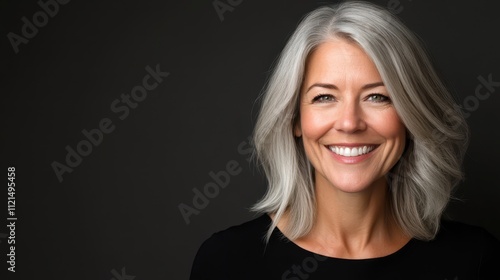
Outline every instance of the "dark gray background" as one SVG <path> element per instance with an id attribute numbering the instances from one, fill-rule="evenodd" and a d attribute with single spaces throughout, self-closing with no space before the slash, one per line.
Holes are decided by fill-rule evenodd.
<path id="1" fill-rule="evenodd" d="M 2 153 L 3 168 L 16 166 L 16 276 L 49 279 L 117 279 L 113 273 L 123 271 L 137 279 L 187 279 L 194 255 L 199 245 L 213 232 L 246 221 L 254 216 L 247 210 L 265 191 L 265 179 L 238 147 L 251 133 L 258 107 L 255 101 L 269 75 L 270 68 L 300 19 L 305 13 L 320 5 L 336 1 L 243 1 L 219 17 L 211 1 L 104 1 L 94 2 L 73 0 L 59 9 L 27 44 L 21 44 L 16 55 L 7 37 L 9 31 L 21 35 L 22 17 L 30 18 L 42 8 L 34 1 L 1 1 L 2 62 L 1 89 L 3 114 Z M 425 41 L 438 70 L 462 106 L 465 100 L 473 101 L 479 75 L 500 82 L 499 29 L 498 4 L 491 1 L 443 1 L 401 0 L 394 6 L 400 17 Z M 463 201 L 452 203 L 446 213 L 459 220 L 484 227 L 500 238 L 500 222 L 498 160 L 500 154 L 498 123 L 500 116 L 500 87 L 495 87 L 490 96 L 468 108 L 472 138 L 465 162 L 466 178 L 456 195 Z M 192 205 L 193 188 L 200 189 L 213 180 L 208 173 L 222 171 L 231 160 L 238 162 L 242 172 L 231 177 L 229 185 L 186 225 L 177 206 L 181 203 Z M 84 137 L 81 131 L 95 129 L 102 118 L 110 118 L 115 127 L 71 173 L 63 174 L 63 181 L 59 182 L 51 166 L 54 160 L 64 164 L 67 144 L 74 148 Z M 121 121 L 110 109 L 111 102 L 141 83 L 148 65 L 154 68 L 157 64 L 170 75 Z M 0 238 L 1 276 L 6 270 L 7 241 Z M 1 201 L 6 202 L 7 191 L 6 185 L 0 193 Z M 0 220 L 6 225 L 6 203 Z M 390 1 L 372 1 L 387 6 Z M 8 230 L 1 225 L 0 234 Z"/>

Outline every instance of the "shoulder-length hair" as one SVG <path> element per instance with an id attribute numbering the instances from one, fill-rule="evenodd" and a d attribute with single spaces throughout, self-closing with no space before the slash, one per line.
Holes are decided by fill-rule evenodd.
<path id="1" fill-rule="evenodd" d="M 283 214 L 287 213 L 287 225 L 283 232 L 292 241 L 307 234 L 314 223 L 316 210 L 313 169 L 306 156 L 301 140 L 294 137 L 293 128 L 299 118 L 299 97 L 307 57 L 319 44 L 332 39 L 344 39 L 359 45 L 373 61 L 390 93 L 393 104 L 407 131 L 407 143 L 402 157 L 386 176 L 391 197 L 390 204 L 394 217 L 399 224 L 411 237 L 423 240 L 433 239 L 438 231 L 441 217 L 455 187 L 463 177 L 462 162 L 468 142 L 468 130 L 466 121 L 452 96 L 438 76 L 421 42 L 399 19 L 384 8 L 363 1 L 349 1 L 335 5 L 319 7 L 306 15 L 290 38 L 275 65 L 271 76 L 263 91 L 260 109 L 253 135 L 254 157 L 267 176 L 268 188 L 262 199 L 253 206 L 252 210 L 275 215 L 268 232 L 268 239 Z"/>

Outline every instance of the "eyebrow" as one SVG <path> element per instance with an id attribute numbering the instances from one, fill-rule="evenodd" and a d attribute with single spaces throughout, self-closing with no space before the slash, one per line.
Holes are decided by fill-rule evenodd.
<path id="1" fill-rule="evenodd" d="M 333 89 L 338 90 L 338 88 L 337 86 L 333 84 L 323 83 L 315 83 L 309 87 L 306 92 L 306 93 L 314 87 L 320 87 L 329 89 Z M 385 86 L 383 82 L 376 82 L 374 83 L 366 84 L 360 89 L 364 90 L 373 88 L 381 86 Z"/>

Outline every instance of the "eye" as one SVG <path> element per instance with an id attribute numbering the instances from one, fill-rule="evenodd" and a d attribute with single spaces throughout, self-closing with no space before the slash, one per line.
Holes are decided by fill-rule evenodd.
<path id="1" fill-rule="evenodd" d="M 312 99 L 313 103 L 319 102 L 320 103 L 331 102 L 335 100 L 335 99 L 332 95 L 328 94 L 320 94 L 316 96 Z"/>
<path id="2" fill-rule="evenodd" d="M 391 101 L 389 97 L 385 95 L 376 93 L 377 94 L 370 94 L 367 98 L 367 100 L 372 102 L 379 103 L 390 103 Z"/>

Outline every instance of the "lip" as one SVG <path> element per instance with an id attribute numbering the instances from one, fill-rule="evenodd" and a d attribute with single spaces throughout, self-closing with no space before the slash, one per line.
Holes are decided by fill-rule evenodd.
<path id="1" fill-rule="evenodd" d="M 366 160 L 372 156 L 374 151 L 376 151 L 380 144 L 366 143 L 334 143 L 336 144 L 331 144 L 323 146 L 327 149 L 327 150 L 332 156 L 335 160 L 341 163 L 348 164 L 354 164 L 362 162 Z M 344 156 L 337 154 L 330 150 L 330 146 L 345 147 L 349 148 L 356 147 L 361 147 L 365 146 L 369 147 L 373 147 L 373 149 L 369 152 L 368 153 L 356 156 Z"/>

